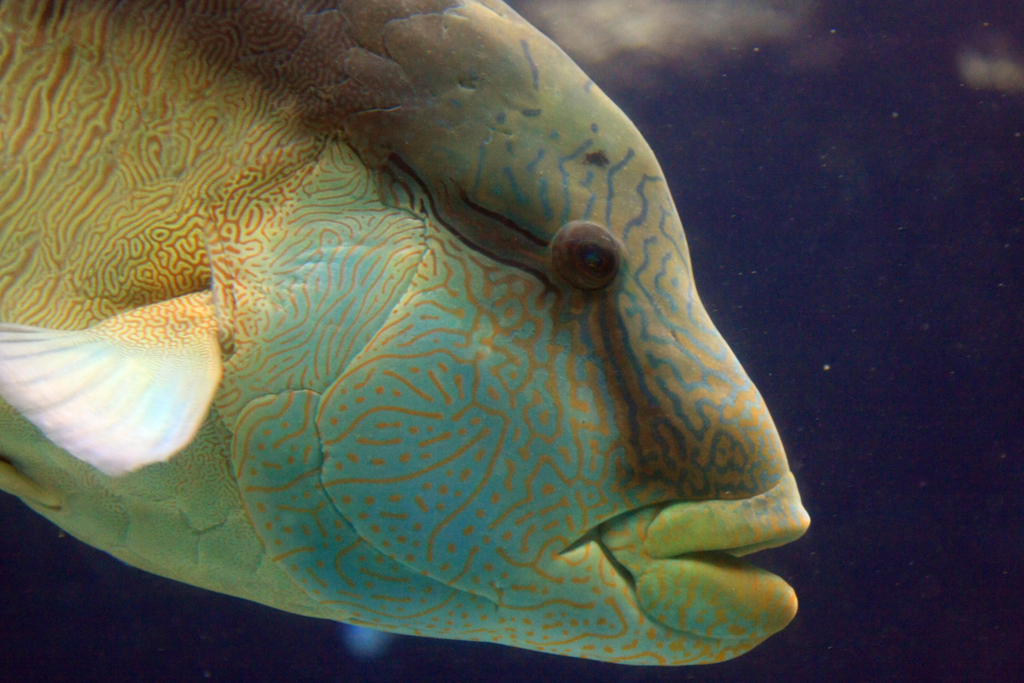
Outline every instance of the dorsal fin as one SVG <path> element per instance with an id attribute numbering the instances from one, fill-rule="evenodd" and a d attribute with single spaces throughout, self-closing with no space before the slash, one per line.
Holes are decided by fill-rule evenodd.
<path id="1" fill-rule="evenodd" d="M 191 441 L 206 416 L 221 375 L 222 368 L 211 295 L 204 291 L 129 311 L 82 331 L 61 331 L 14 324 L 0 324 L 0 395 L 56 444 L 110 476 L 123 474 L 154 462 L 165 461 Z"/>

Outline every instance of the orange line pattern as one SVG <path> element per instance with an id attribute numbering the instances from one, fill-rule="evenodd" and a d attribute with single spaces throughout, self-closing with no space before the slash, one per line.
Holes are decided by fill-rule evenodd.
<path id="1" fill-rule="evenodd" d="M 124 26 L 131 18 L 71 9 L 49 23 L 40 19 L 47 3 L 21 2 L 0 6 L 0 60 L 0 226 L 0 320 L 77 330 L 122 311 L 206 288 L 211 278 L 204 243 L 200 197 L 229 163 L 217 145 L 245 121 L 218 109 L 216 98 L 177 97 L 201 89 L 205 84 L 187 80 L 197 73 L 172 68 L 176 56 L 188 63 L 177 47 L 176 20 L 166 10 L 154 24 Z"/>

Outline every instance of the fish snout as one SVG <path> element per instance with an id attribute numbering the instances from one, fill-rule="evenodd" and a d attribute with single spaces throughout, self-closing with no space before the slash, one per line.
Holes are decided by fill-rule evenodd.
<path id="1" fill-rule="evenodd" d="M 787 472 L 777 485 L 765 493 L 743 500 L 687 501 L 638 510 L 607 522 L 602 529 L 602 543 L 621 568 L 629 572 L 640 608 L 651 618 L 674 631 L 717 642 L 743 653 L 785 627 L 797 613 L 797 598 L 793 589 L 780 577 L 743 560 L 739 556 L 787 543 L 800 537 L 809 526 L 809 518 L 801 503 L 792 474 Z"/>

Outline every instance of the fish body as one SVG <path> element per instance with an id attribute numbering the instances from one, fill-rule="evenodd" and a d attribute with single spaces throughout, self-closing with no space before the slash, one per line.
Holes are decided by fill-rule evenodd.
<path id="1" fill-rule="evenodd" d="M 150 572 L 299 613 L 409 634 L 478 640 L 621 663 L 674 665 L 723 661 L 752 648 L 793 619 L 797 597 L 784 581 L 737 558 L 799 537 L 809 525 L 778 434 L 763 400 L 708 317 L 697 295 L 683 229 L 660 165 L 634 125 L 561 50 L 501 2 L 460 0 L 221 3 L 208 7 L 172 0 L 125 3 L 89 2 L 0 4 L 0 281 L 0 485 L 80 539 Z"/>

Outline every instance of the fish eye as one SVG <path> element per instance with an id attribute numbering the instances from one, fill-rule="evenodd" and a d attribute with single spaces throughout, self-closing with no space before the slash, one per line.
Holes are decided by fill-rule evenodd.
<path id="1" fill-rule="evenodd" d="M 574 221 L 566 224 L 558 231 L 551 245 L 551 255 L 553 268 L 558 275 L 575 287 L 586 290 L 597 290 L 606 287 L 613 282 L 619 270 L 621 257 L 621 248 L 613 236 L 604 228 L 594 223 L 586 221 Z"/>

